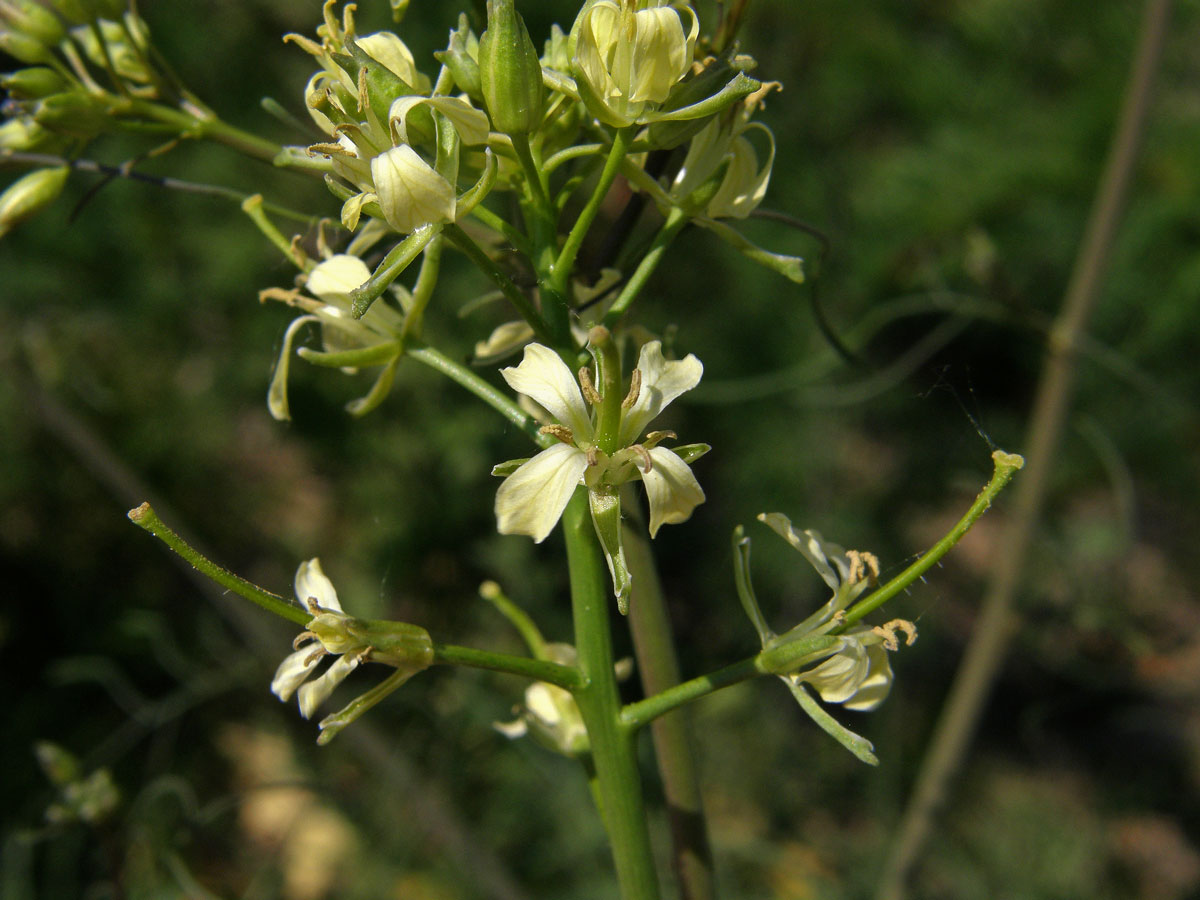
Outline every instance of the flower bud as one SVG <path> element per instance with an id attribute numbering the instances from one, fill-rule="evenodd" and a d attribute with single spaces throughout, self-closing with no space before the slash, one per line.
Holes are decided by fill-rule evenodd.
<path id="1" fill-rule="evenodd" d="M 18 100 L 36 100 L 67 90 L 70 86 L 67 80 L 53 69 L 43 66 L 35 66 L 0 75 L 0 87 L 7 91 L 12 98 Z"/>
<path id="2" fill-rule="evenodd" d="M 541 121 L 545 100 L 545 90 L 539 56 L 513 0 L 488 0 L 488 28 L 481 39 L 479 47 L 479 68 L 483 98 L 494 128 L 506 134 L 526 134 L 536 129 Z"/>
<path id="3" fill-rule="evenodd" d="M 20 116 L 0 124 L 0 151 L 27 152 L 41 147 L 52 139 L 52 135 L 30 116 Z"/>
<path id="4" fill-rule="evenodd" d="M 21 32 L 9 30 L 0 19 L 0 52 L 12 57 L 25 64 L 34 64 L 43 63 L 52 59 L 52 55 L 45 45 L 39 41 Z"/>
<path id="5" fill-rule="evenodd" d="M 476 101 L 483 98 L 479 65 L 479 41 L 469 27 L 469 21 L 465 13 L 460 15 L 458 28 L 450 33 L 449 43 L 446 50 L 434 52 L 434 57 L 448 68 L 458 88 Z"/>
<path id="6" fill-rule="evenodd" d="M 69 136 L 90 139 L 106 129 L 110 123 L 105 106 L 79 91 L 52 95 L 38 102 L 32 111 L 33 119 L 49 131 Z"/>
<path id="7" fill-rule="evenodd" d="M 35 170 L 18 179 L 0 194 L 0 238 L 5 235 L 21 222 L 40 211 L 54 201 L 62 191 L 70 170 L 65 166 Z"/>
<path id="8" fill-rule="evenodd" d="M 19 33 L 48 48 L 57 45 L 65 36 L 63 25 L 56 15 L 34 0 L 0 0 L 0 20 L 15 33 Z"/>

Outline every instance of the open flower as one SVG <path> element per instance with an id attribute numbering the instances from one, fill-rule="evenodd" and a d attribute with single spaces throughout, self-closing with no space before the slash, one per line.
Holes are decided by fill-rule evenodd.
<path id="1" fill-rule="evenodd" d="M 704 368 L 694 354 L 676 362 L 663 359 L 660 341 L 650 341 L 642 347 L 634 380 L 639 383 L 636 395 L 632 387 L 624 405 L 616 452 L 607 455 L 596 446 L 593 420 L 578 381 L 555 352 L 537 343 L 526 346 L 521 364 L 500 371 L 510 386 L 540 404 L 556 421 L 542 429 L 560 441 L 524 463 L 507 477 L 497 493 L 495 508 L 500 533 L 529 535 L 541 543 L 557 524 L 576 486 L 585 482 L 590 486 L 617 485 L 639 477 L 646 487 L 650 511 L 649 531 L 653 537 L 662 525 L 684 522 L 706 497 L 687 464 L 677 453 L 656 445 L 672 433 L 651 431 L 641 443 L 635 443 L 646 427 L 670 402 L 699 383 Z"/>
<path id="2" fill-rule="evenodd" d="M 323 572 L 318 557 L 301 563 L 295 577 L 295 596 L 313 615 L 307 630 L 296 638 L 294 645 L 297 649 L 284 660 L 277 670 L 271 684 L 271 690 L 281 701 L 287 701 L 297 690 L 300 713 L 305 718 L 310 718 L 317 707 L 327 699 L 338 685 L 363 661 L 367 648 L 350 646 L 342 626 L 350 618 L 343 611 L 332 583 Z M 310 680 L 321 660 L 327 655 L 338 655 L 337 659 L 323 674 Z"/>
<path id="3" fill-rule="evenodd" d="M 559 441 L 530 459 L 495 467 L 494 474 L 508 474 L 496 495 L 495 508 L 500 533 L 528 535 L 541 543 L 556 526 L 577 486 L 586 484 L 593 523 L 611 573 L 619 609 L 626 613 L 632 580 L 623 558 L 619 486 L 639 477 L 646 488 L 649 506 L 649 532 L 653 538 L 663 524 L 685 522 L 705 497 L 688 464 L 708 450 L 707 445 L 692 445 L 671 450 L 656 445 L 675 434 L 658 430 L 641 437 L 648 424 L 675 398 L 698 385 L 704 368 L 694 354 L 676 362 L 664 359 L 659 341 L 644 343 L 625 398 L 618 406 L 597 391 L 588 368 L 581 369 L 577 379 L 554 351 L 537 343 L 526 346 L 521 365 L 500 370 L 509 386 L 539 404 L 555 421 L 541 429 Z M 616 375 L 606 390 L 619 389 L 619 359 L 606 328 L 593 328 L 591 342 L 598 361 L 607 354 L 606 369 Z M 606 439 L 601 440 L 599 419 L 607 409 Z"/>
<path id="4" fill-rule="evenodd" d="M 870 742 L 841 725 L 812 698 L 805 688 L 810 686 L 826 703 L 836 703 L 854 711 L 869 711 L 878 707 L 889 693 L 893 679 L 888 653 L 898 648 L 898 633 L 904 634 L 907 645 L 916 641 L 916 628 L 909 621 L 897 619 L 877 628 L 855 623 L 847 627 L 847 608 L 877 581 L 879 563 L 871 553 L 847 550 L 823 539 L 816 530 L 796 530 L 787 517 L 777 512 L 758 516 L 804 556 L 833 591 L 831 599 L 816 612 L 782 635 L 775 634 L 765 622 L 751 584 L 748 569 L 749 539 L 735 531 L 735 563 L 739 595 L 745 609 L 754 624 L 773 672 L 779 675 L 804 710 L 823 729 L 866 763 L 877 763 Z M 800 649 L 798 656 L 786 651 Z"/>
<path id="5" fill-rule="evenodd" d="M 401 311 L 383 302 L 375 302 L 360 319 L 352 316 L 350 293 L 370 278 L 370 270 L 359 257 L 347 254 L 337 254 L 317 264 L 308 274 L 306 288 L 317 300 L 294 290 L 267 289 L 260 294 L 261 300 L 277 299 L 304 310 L 304 314 L 294 319 L 287 329 L 268 395 L 268 407 L 273 417 L 283 421 L 290 420 L 287 385 L 293 346 L 301 329 L 310 322 L 320 325 L 323 353 L 303 348 L 299 351 L 310 361 L 319 364 L 330 359 L 359 358 L 362 365 L 383 366 L 370 391 L 363 397 L 351 402 L 346 408 L 354 415 L 362 415 L 379 405 L 390 390 L 401 352 L 400 340 L 403 332 L 404 317 Z M 391 289 L 402 305 L 408 300 L 407 290 L 394 284 Z M 355 374 L 360 363 L 333 362 L 348 374 Z"/>
<path id="6" fill-rule="evenodd" d="M 341 710 L 322 719 L 318 743 L 325 743 L 416 674 L 429 666 L 434 658 L 432 639 L 425 629 L 408 623 L 358 619 L 343 612 L 334 585 L 324 574 L 316 557 L 299 565 L 295 578 L 295 596 L 312 616 L 305 630 L 293 642 L 294 651 L 279 666 L 271 683 L 271 691 L 285 703 L 296 693 L 301 714 L 307 719 L 362 662 L 382 663 L 396 669 L 390 676 L 352 701 Z M 338 657 L 322 674 L 313 677 L 320 663 L 327 656 Z"/>

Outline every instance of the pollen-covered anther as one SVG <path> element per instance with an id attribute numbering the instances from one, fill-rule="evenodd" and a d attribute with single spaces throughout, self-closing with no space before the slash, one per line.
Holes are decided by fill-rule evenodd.
<path id="1" fill-rule="evenodd" d="M 596 467 L 599 463 L 599 452 L 597 447 L 589 447 L 585 452 L 585 457 L 588 467 Z"/>
<path id="2" fill-rule="evenodd" d="M 305 604 L 310 614 L 315 617 L 321 614 L 322 610 L 316 597 L 310 596 L 305 600 Z"/>
<path id="3" fill-rule="evenodd" d="M 636 452 L 641 459 L 641 468 L 644 473 L 650 473 L 653 469 L 653 460 L 647 448 L 641 444 L 634 444 L 629 448 Z"/>
<path id="4" fill-rule="evenodd" d="M 649 449 L 654 447 L 663 440 L 668 439 L 676 439 L 677 435 L 672 431 L 666 430 L 648 432 L 641 444 L 644 448 Z"/>
<path id="5" fill-rule="evenodd" d="M 845 552 L 850 565 L 848 582 L 856 583 L 865 579 L 872 585 L 876 583 L 879 572 L 879 563 L 877 557 L 870 552 L 850 550 Z"/>
<path id="6" fill-rule="evenodd" d="M 557 423 L 542 426 L 538 433 L 551 435 L 563 443 L 569 446 L 574 446 L 575 442 L 573 432 L 568 426 Z"/>
<path id="7" fill-rule="evenodd" d="M 905 645 L 910 646 L 915 643 L 917 636 L 917 630 L 915 624 L 909 620 L 899 619 L 894 619 L 881 626 L 874 627 L 872 631 L 883 639 L 884 647 L 890 651 L 895 651 L 899 647 L 897 632 L 902 632 L 905 636 Z"/>
<path id="8" fill-rule="evenodd" d="M 640 393 L 642 381 L 642 377 L 640 369 L 634 368 L 631 375 L 631 381 L 629 391 L 627 395 L 622 402 L 622 408 L 626 410 L 631 409 L 636 402 Z"/>
<path id="9" fill-rule="evenodd" d="M 590 369 L 587 366 L 579 368 L 578 377 L 582 394 L 585 400 L 592 406 L 597 406 L 601 403 L 602 398 L 595 387 L 591 375 Z"/>
<path id="10" fill-rule="evenodd" d="M 356 153 L 337 143 L 316 143 L 307 148 L 308 154 L 312 156 L 325 156 L 338 155 L 350 157 L 355 157 Z"/>

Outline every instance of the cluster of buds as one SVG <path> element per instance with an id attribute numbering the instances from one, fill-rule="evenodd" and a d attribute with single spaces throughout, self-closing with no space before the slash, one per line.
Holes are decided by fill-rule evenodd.
<path id="1" fill-rule="evenodd" d="M 877 763 L 870 742 L 841 725 L 816 703 L 806 688 L 814 689 L 823 701 L 857 711 L 869 711 L 878 707 L 890 692 L 893 676 L 888 653 L 897 650 L 901 633 L 909 646 L 917 639 L 916 627 L 907 620 L 895 619 L 882 626 L 847 625 L 847 611 L 877 580 L 880 565 L 873 554 L 845 549 L 824 539 L 816 530 L 797 530 L 782 513 L 764 513 L 758 517 L 805 557 L 833 592 L 830 600 L 808 618 L 781 635 L 771 631 L 760 609 L 749 576 L 749 541 L 738 527 L 734 535 L 735 568 L 739 597 L 761 640 L 763 652 L 760 658 L 766 670 L 780 677 L 804 710 L 821 727 L 864 762 Z"/>

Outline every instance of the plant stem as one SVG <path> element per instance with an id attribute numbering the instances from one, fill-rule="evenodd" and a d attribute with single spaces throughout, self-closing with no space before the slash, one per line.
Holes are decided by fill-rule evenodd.
<path id="1" fill-rule="evenodd" d="M 613 142 L 596 186 L 567 237 L 553 267 L 553 282 L 557 292 L 565 296 L 578 252 L 619 170 L 631 137 L 630 129 L 618 129 L 613 135 Z"/>
<path id="2" fill-rule="evenodd" d="M 550 683 L 568 690 L 575 690 L 582 685 L 582 677 L 577 669 L 548 661 L 434 642 L 434 664 L 449 664 L 483 669 L 521 676 Z"/>
<path id="3" fill-rule="evenodd" d="M 405 351 L 406 355 L 448 377 L 490 406 L 523 431 L 539 446 L 546 447 L 555 442 L 554 438 L 540 433 L 538 423 L 504 393 L 465 366 L 451 359 L 432 347 L 414 339 L 410 341 Z"/>
<path id="4" fill-rule="evenodd" d="M 578 487 L 561 519 L 566 542 L 579 669 L 586 684 L 573 693 L 588 731 L 602 818 L 609 836 L 622 900 L 658 900 L 660 894 L 643 803 L 642 786 L 635 755 L 634 732 L 621 722 L 610 631 L 608 583 L 610 578 L 592 526 L 586 489 Z"/>
<path id="5" fill-rule="evenodd" d="M 532 302 L 496 263 L 456 224 L 445 225 L 445 234 L 501 291 L 521 316 L 533 329 L 538 339 L 547 345 L 553 346 L 555 341 L 543 317 Z"/>
<path id="6" fill-rule="evenodd" d="M 712 853 L 704 814 L 698 774 L 692 749 L 692 734 L 687 710 L 678 709 L 657 719 L 651 725 L 655 754 L 662 780 L 673 847 L 673 862 L 682 900 L 712 900 L 715 896 Z M 680 672 L 668 614 L 649 541 L 642 526 L 624 528 L 623 544 L 632 582 L 629 619 L 641 682 L 646 696 L 652 696 L 680 684 Z M 624 509 L 635 509 L 627 500 L 627 490 L 622 496 Z"/>
<path id="7" fill-rule="evenodd" d="M 846 611 L 844 625 L 831 633 L 840 633 L 906 589 L 946 554 L 987 510 L 995 497 L 1007 484 L 1015 473 L 1023 467 L 1024 461 L 1021 456 L 997 450 L 992 455 L 994 469 L 992 478 L 980 493 L 968 511 L 949 532 L 901 573 L 857 603 Z"/>
<path id="8" fill-rule="evenodd" d="M 298 606 L 237 576 L 208 559 L 185 542 L 160 519 L 148 503 L 144 503 L 127 513 L 131 521 L 163 540 L 173 551 L 210 579 L 242 597 L 281 617 L 303 626 L 312 619 L 312 615 Z"/>
<path id="9" fill-rule="evenodd" d="M 906 882 L 931 829 L 933 817 L 946 792 L 947 783 L 960 764 L 1017 625 L 1013 601 L 1046 494 L 1061 432 L 1068 412 L 1077 360 L 1077 350 L 1098 295 L 1149 113 L 1150 99 L 1171 15 L 1171 0 L 1146 0 L 1135 56 L 1109 153 L 1060 312 L 1050 331 L 1042 376 L 1037 389 L 1027 435 L 1029 465 L 1014 501 L 1014 512 L 1003 535 L 981 614 L 924 758 L 913 791 L 881 875 L 876 897 L 880 900 L 902 900 Z"/>
<path id="10" fill-rule="evenodd" d="M 674 239 L 689 221 L 688 215 L 678 207 L 672 207 L 665 222 L 656 235 L 650 248 L 604 317 L 603 324 L 611 330 L 616 327 L 624 313 L 640 293 Z"/>

